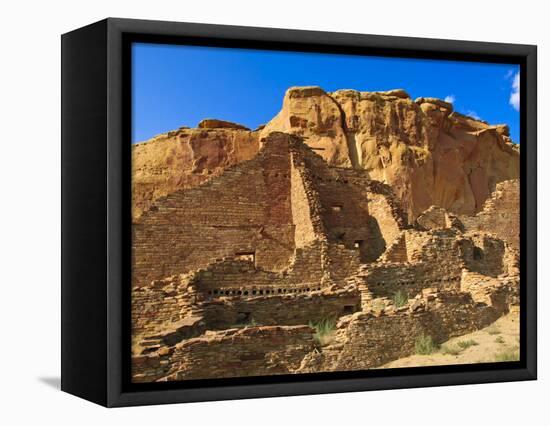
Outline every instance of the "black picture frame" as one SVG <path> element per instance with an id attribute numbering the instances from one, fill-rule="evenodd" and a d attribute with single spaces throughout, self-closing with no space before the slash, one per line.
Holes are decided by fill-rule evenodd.
<path id="1" fill-rule="evenodd" d="M 536 380 L 537 325 L 536 321 L 537 263 L 536 147 L 537 135 L 537 46 L 524 45 L 382 36 L 109 18 L 63 35 L 62 42 L 62 390 L 108 407 L 215 400 L 373 390 L 526 380 Z M 129 378 L 130 350 L 129 312 L 130 294 L 130 95 L 130 43 L 135 41 L 281 50 L 438 59 L 520 64 L 520 129 L 521 151 L 520 162 L 521 224 L 520 261 L 521 289 L 520 330 L 520 362 L 462 365 L 250 378 L 142 384 L 131 384 Z"/>

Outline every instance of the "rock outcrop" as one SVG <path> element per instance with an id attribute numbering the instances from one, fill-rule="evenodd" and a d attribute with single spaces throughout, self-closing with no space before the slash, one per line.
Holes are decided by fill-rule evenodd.
<path id="1" fill-rule="evenodd" d="M 200 122 L 197 129 L 182 128 L 159 136 L 133 147 L 133 175 L 134 219 L 156 199 L 177 190 L 193 187 L 220 173 L 228 166 L 250 159 L 258 152 L 261 142 L 272 132 L 284 132 L 303 137 L 306 143 L 331 166 L 368 171 L 369 178 L 390 185 L 411 223 L 424 211 L 434 204 L 456 214 L 473 215 L 479 212 L 499 182 L 519 178 L 519 146 L 512 143 L 507 125 L 493 125 L 455 112 L 451 104 L 438 99 L 421 97 L 413 101 L 403 89 L 380 92 L 360 92 L 353 90 L 340 90 L 328 93 L 318 87 L 292 87 L 286 92 L 281 111 L 266 125 L 252 131 L 239 124 L 217 119 L 206 119 Z"/>
<path id="2" fill-rule="evenodd" d="M 199 122 L 198 128 L 205 129 L 226 129 L 247 130 L 251 130 L 246 127 L 236 123 L 228 121 L 216 119 L 204 119 Z"/>
<path id="3" fill-rule="evenodd" d="M 495 189 L 498 182 L 519 178 L 519 147 L 511 142 L 507 126 L 501 125 L 494 126 L 453 111 L 452 104 L 433 98 L 418 98 L 414 102 L 403 89 L 384 92 L 360 92 L 353 90 L 341 90 L 328 94 L 318 87 L 294 87 L 287 90 L 281 111 L 262 131 L 262 137 L 273 131 L 281 131 L 305 137 L 307 143 L 332 166 L 367 170 L 371 178 L 389 184 L 401 202 L 411 221 L 432 205 L 437 205 L 455 213 L 472 215 L 481 210 L 484 202 Z"/>
<path id="4" fill-rule="evenodd" d="M 198 129 L 181 128 L 155 137 L 146 142 L 137 144 L 132 147 L 132 172 L 133 218 L 135 219 L 151 206 L 154 200 L 178 190 L 194 187 L 214 176 L 220 175 L 226 167 L 252 158 L 259 151 L 259 133 L 250 131 L 242 126 L 219 120 L 209 120 L 201 121 Z"/>

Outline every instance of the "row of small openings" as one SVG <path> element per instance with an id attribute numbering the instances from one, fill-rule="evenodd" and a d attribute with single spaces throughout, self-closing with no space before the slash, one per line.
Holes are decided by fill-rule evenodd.
<path id="1" fill-rule="evenodd" d="M 382 282 L 374 283 L 371 285 L 378 286 L 384 285 L 388 284 L 407 285 L 417 284 L 416 283 L 416 281 L 408 281 L 410 282 L 405 281 L 401 281 L 401 282 L 394 283 L 390 283 Z M 451 281 L 459 279 L 457 278 L 451 278 L 447 279 L 443 278 L 439 278 L 441 279 L 427 280 L 422 283 L 433 283 Z"/>
<path id="2" fill-rule="evenodd" d="M 242 295 L 246 296 L 251 295 L 277 294 L 296 293 L 304 293 L 312 291 L 320 291 L 322 287 L 312 288 L 309 287 L 304 289 L 266 289 L 254 290 L 256 289 L 250 291 L 246 290 L 217 290 L 209 290 L 207 294 L 211 295 L 221 296 L 226 295 Z"/>
<path id="3" fill-rule="evenodd" d="M 343 208 L 343 206 L 341 205 L 332 205 L 331 208 L 332 211 L 335 212 L 341 212 Z"/>

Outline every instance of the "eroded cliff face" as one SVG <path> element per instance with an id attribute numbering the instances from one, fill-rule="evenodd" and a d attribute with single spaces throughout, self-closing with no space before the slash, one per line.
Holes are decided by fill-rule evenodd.
<path id="1" fill-rule="evenodd" d="M 250 159 L 257 154 L 259 147 L 259 133 L 250 131 L 242 126 L 218 120 L 203 120 L 197 129 L 183 128 L 160 135 L 146 142 L 134 145 L 132 151 L 132 174 L 133 218 L 135 219 L 148 209 L 154 200 L 178 190 L 194 187 L 214 176 L 221 174 L 226 167 Z"/>
<path id="2" fill-rule="evenodd" d="M 273 131 L 282 131 L 305 137 L 306 143 L 333 166 L 368 170 L 370 178 L 390 184 L 412 222 L 422 211 L 435 204 L 456 213 L 472 215 L 479 211 L 499 181 L 519 178 L 519 146 L 512 144 L 507 126 L 489 124 L 454 112 L 451 104 L 432 98 L 420 98 L 413 101 L 403 89 L 384 92 L 361 92 L 343 89 L 329 94 L 317 87 L 295 87 L 287 90 L 281 111 L 262 131 L 262 137 Z"/>
<path id="3" fill-rule="evenodd" d="M 454 112 L 451 104 L 432 98 L 411 99 L 405 91 L 399 89 L 386 92 L 363 92 L 344 90 L 328 93 L 317 87 L 293 87 L 286 92 L 281 111 L 261 130 L 253 131 L 234 123 L 213 119 L 203 120 L 196 129 L 182 128 L 156 137 L 146 142 L 133 146 L 133 176 L 134 218 L 139 217 L 155 199 L 180 189 L 193 187 L 222 172 L 226 167 L 250 159 L 256 155 L 262 140 L 275 131 L 298 135 L 332 166 L 366 170 L 370 178 L 390 185 L 411 223 L 424 211 L 434 204 L 457 214 L 472 215 L 479 212 L 499 182 L 519 178 L 519 146 L 512 143 L 506 125 L 492 125 Z"/>

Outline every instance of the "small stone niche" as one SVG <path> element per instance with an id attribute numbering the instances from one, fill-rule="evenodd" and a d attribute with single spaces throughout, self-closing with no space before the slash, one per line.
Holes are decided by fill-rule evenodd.
<path id="1" fill-rule="evenodd" d="M 241 324 L 246 324 L 250 323 L 252 319 L 251 312 L 238 312 L 236 320 L 237 324 L 243 325 Z"/>
<path id="2" fill-rule="evenodd" d="M 356 309 L 355 310 L 355 306 L 351 305 L 345 305 L 343 309 L 343 313 L 344 315 L 348 315 L 354 313 Z"/>
<path id="3" fill-rule="evenodd" d="M 255 263 L 255 252 L 240 252 L 235 254 L 235 260 L 247 261 L 248 262 Z"/>

